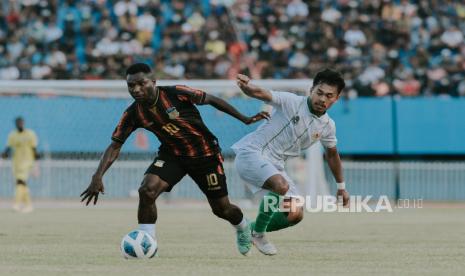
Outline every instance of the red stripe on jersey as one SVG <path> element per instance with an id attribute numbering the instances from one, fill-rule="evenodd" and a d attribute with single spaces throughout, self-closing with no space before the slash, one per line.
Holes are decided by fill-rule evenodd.
<path id="1" fill-rule="evenodd" d="M 128 112 L 125 111 L 122 116 L 113 134 L 112 133 L 112 137 L 116 137 L 116 138 L 120 139 L 122 132 L 122 127 L 123 121 L 125 121 L 127 116 L 129 115 Z"/>
<path id="2" fill-rule="evenodd" d="M 197 90 L 187 86 L 181 85 L 177 85 L 174 87 L 178 90 L 182 90 L 194 93 L 197 94 L 195 93 L 199 91 Z"/>
<path id="3" fill-rule="evenodd" d="M 195 99 L 192 99 L 194 103 L 199 104 L 203 104 L 203 103 L 205 99 L 205 92 L 201 90 L 192 88 L 187 86 L 179 85 L 178 85 L 174 87 L 178 90 L 183 90 L 190 93 L 194 94 Z"/>
<path id="4" fill-rule="evenodd" d="M 202 155 L 207 156 L 208 154 L 209 156 L 212 151 L 208 145 L 200 132 L 187 122 L 181 119 L 182 120 L 178 120 L 178 121 L 182 126 L 186 128 L 191 132 L 197 136 L 198 136 L 202 144 L 202 148 L 203 150 Z"/>
<path id="5" fill-rule="evenodd" d="M 221 153 L 218 154 L 218 158 L 221 164 L 222 163 L 224 162 L 224 159 L 222 155 L 221 154 Z"/>
<path id="6" fill-rule="evenodd" d="M 218 173 L 222 175 L 224 175 L 224 169 L 222 165 L 224 163 L 224 159 L 221 153 L 217 153 L 219 154 L 217 155 L 220 163 L 217 168 Z"/>
<path id="7" fill-rule="evenodd" d="M 163 130 L 159 129 L 154 122 L 150 122 L 147 118 L 147 121 L 144 113 L 142 108 L 138 110 L 140 111 L 139 115 L 141 118 L 141 120 L 144 120 L 144 123 L 147 122 L 146 126 L 149 125 L 150 130 L 156 133 L 158 137 L 162 137 L 166 136 L 166 135 Z M 151 115 L 152 113 L 160 125 L 163 125 L 165 121 L 161 115 L 155 110 L 154 112 L 150 112 Z M 174 154 L 176 155 L 180 155 L 181 153 L 181 151 L 175 148 L 174 150 Z"/>
<path id="8" fill-rule="evenodd" d="M 221 175 L 224 175 L 224 172 L 221 165 L 218 165 L 217 168 L 217 173 Z"/>
<path id="9" fill-rule="evenodd" d="M 153 112 L 151 109 L 150 112 L 152 114 L 153 114 L 155 118 L 160 125 L 163 125 L 168 122 L 159 114 L 159 111 L 155 105 Z"/>
<path id="10" fill-rule="evenodd" d="M 143 111 L 143 110 L 139 104 L 137 107 L 137 109 L 138 115 L 141 121 L 142 125 L 143 126 L 145 127 L 150 125 L 150 123 L 147 119 Z"/>
<path id="11" fill-rule="evenodd" d="M 178 95 L 178 99 L 181 101 L 189 101 L 189 98 L 186 96 L 182 95 Z"/>
<path id="12" fill-rule="evenodd" d="M 215 149 L 211 148 L 205 140 L 203 136 L 200 131 L 191 125 L 190 123 L 178 118 L 177 123 L 181 125 L 189 131 L 199 137 L 199 138 L 201 142 L 202 151 L 200 155 L 193 147 L 190 143 L 189 145 L 189 141 L 186 141 L 189 152 L 189 156 L 200 156 L 198 155 L 207 156 L 212 155 L 215 151 Z M 163 99 L 163 97 L 161 101 L 165 108 L 167 108 L 171 107 L 170 104 L 169 99 Z M 190 151 L 192 148 L 192 152 Z M 204 92 L 199 92 L 202 93 Z"/>
<path id="13" fill-rule="evenodd" d="M 205 156 L 209 156 L 213 154 L 215 152 L 214 149 L 212 149 L 209 145 L 204 143 L 203 146 L 203 151 L 205 155 Z M 202 139 L 203 141 L 205 140 L 203 139 Z"/>
<path id="14" fill-rule="evenodd" d="M 173 106 L 171 102 L 164 93 L 161 93 L 160 97 L 161 103 L 164 109 L 166 110 L 171 107 Z M 187 150 L 187 155 L 190 156 L 195 156 L 195 150 L 192 145 L 189 144 L 189 141 L 187 141 L 184 139 L 182 139 L 182 141 Z M 179 151 L 177 149 L 177 145 L 175 148 L 176 155 L 179 155 Z"/>
<path id="15" fill-rule="evenodd" d="M 154 127 L 154 123 L 148 118 L 145 115 L 144 110 L 142 106 L 138 106 L 137 110 L 138 114 L 139 117 L 144 127 L 147 127 L 158 136 L 161 136 L 161 131 Z"/>

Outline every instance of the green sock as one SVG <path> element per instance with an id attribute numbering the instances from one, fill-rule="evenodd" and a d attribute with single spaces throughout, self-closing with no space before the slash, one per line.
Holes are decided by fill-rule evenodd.
<path id="1" fill-rule="evenodd" d="M 273 213 L 272 217 L 268 225 L 267 224 L 266 232 L 270 232 L 275 231 L 289 227 L 295 225 L 291 223 L 290 223 L 287 218 L 287 212 L 278 212 L 280 211 Z"/>
<path id="2" fill-rule="evenodd" d="M 257 215 L 254 227 L 254 231 L 260 233 L 262 233 L 266 231 L 268 225 L 272 218 L 274 211 L 276 211 L 272 209 L 278 209 L 279 207 L 279 195 L 275 193 L 271 192 L 270 192 L 266 195 L 265 195 L 260 204 L 259 211 L 258 215 Z M 268 203 L 267 208 L 269 210 L 265 210 L 265 201 L 266 199 Z M 276 204 L 271 204 L 274 203 Z"/>

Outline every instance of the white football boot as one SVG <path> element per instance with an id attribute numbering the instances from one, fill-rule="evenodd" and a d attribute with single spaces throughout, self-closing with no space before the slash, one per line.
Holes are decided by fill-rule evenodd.
<path id="1" fill-rule="evenodd" d="M 267 240 L 264 234 L 265 233 L 257 233 L 253 231 L 252 232 L 252 242 L 261 253 L 267 255 L 273 255 L 277 254 L 277 250 L 275 246 Z"/>

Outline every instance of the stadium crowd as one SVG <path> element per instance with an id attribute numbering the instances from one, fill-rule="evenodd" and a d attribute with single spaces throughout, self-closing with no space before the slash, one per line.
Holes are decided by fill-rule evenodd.
<path id="1" fill-rule="evenodd" d="M 343 72 L 349 84 L 348 95 L 373 96 L 396 94 L 405 96 L 436 95 L 465 96 L 465 2 L 458 0 L 328 0 L 324 1 L 296 0 L 194 0 L 190 1 L 166 0 L 4 0 L 0 7 L 0 79 L 121 79 L 126 67 L 136 60 L 146 62 L 155 67 L 159 78 L 198 78 L 203 79 L 234 78 L 238 72 L 244 72 L 255 78 L 307 78 L 323 67 L 332 67 Z"/>

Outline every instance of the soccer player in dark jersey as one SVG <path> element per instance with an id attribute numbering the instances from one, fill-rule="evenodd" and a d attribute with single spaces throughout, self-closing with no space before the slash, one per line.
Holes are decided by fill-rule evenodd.
<path id="1" fill-rule="evenodd" d="M 108 146 L 88 187 L 81 195 L 83 201 L 87 200 L 86 206 L 93 200 L 96 205 L 99 194 L 104 192 L 103 175 L 117 158 L 123 144 L 131 133 L 138 128 L 144 128 L 157 136 L 161 143 L 158 155 L 147 170 L 139 190 L 139 201 L 138 216 L 139 228 L 149 233 L 155 238 L 155 223 L 157 219 L 157 210 L 155 201 L 162 192 L 168 192 L 187 174 L 194 180 L 205 195 L 215 215 L 230 222 L 236 229 L 238 250 L 245 256 L 251 248 L 251 233 L 249 225 L 241 210 L 229 201 L 225 176 L 222 164 L 223 160 L 217 138 L 211 133 L 204 123 L 195 105 L 209 104 L 247 124 L 269 118 L 269 113 L 261 112 L 252 117 L 247 117 L 238 112 L 235 108 L 220 98 L 207 94 L 202 91 L 183 86 L 157 86 L 150 67 L 143 63 L 137 63 L 130 66 L 125 73 L 129 92 L 135 101 L 124 112 L 112 136 L 112 143 Z"/>

